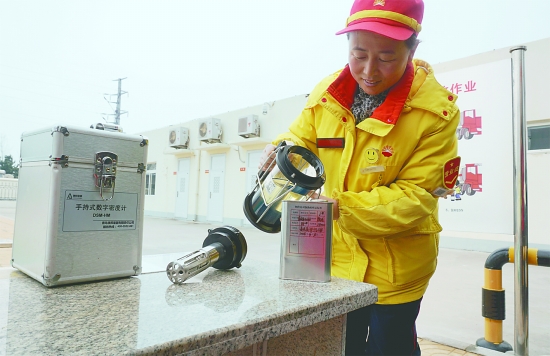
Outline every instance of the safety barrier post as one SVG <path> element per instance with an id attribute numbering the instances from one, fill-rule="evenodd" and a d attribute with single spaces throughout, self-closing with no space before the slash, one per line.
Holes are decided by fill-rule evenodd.
<path id="1" fill-rule="evenodd" d="M 482 347 L 501 352 L 512 351 L 512 346 L 503 339 L 503 320 L 505 320 L 505 291 L 502 287 L 502 266 L 506 263 L 514 263 L 515 259 L 515 251 L 513 247 L 499 249 L 490 254 L 485 262 L 484 285 L 482 289 L 482 315 L 485 319 L 485 336 L 476 341 L 476 345 Z M 527 254 L 527 264 L 550 267 L 550 251 L 533 248 L 529 248 Z"/>

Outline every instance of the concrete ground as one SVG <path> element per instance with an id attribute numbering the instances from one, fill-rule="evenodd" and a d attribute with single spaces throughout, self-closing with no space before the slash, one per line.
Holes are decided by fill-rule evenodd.
<path id="1" fill-rule="evenodd" d="M 496 352 L 481 348 L 475 347 L 476 340 L 484 336 L 484 320 L 481 314 L 481 296 L 484 272 L 484 264 L 489 253 L 461 250 L 441 249 L 437 270 L 424 297 L 417 327 L 423 355 L 503 355 Z M 223 224 L 197 223 L 168 219 L 146 217 L 144 222 L 143 254 L 145 260 L 158 260 L 158 256 L 163 255 L 171 257 L 198 249 L 208 234 L 208 230 L 223 226 Z M 529 354 L 534 355 L 550 355 L 550 307 L 547 299 L 550 294 L 550 268 L 529 266 Z M 280 235 L 264 233 L 250 226 L 238 227 L 246 238 L 248 246 L 247 258 L 262 259 L 279 259 Z M 4 270 L 9 269 L 15 212 L 15 201 L 0 201 L 0 269 Z M 506 318 L 503 329 L 504 340 L 514 346 L 514 277 L 513 265 L 508 264 L 503 267 L 503 286 L 506 291 Z"/>

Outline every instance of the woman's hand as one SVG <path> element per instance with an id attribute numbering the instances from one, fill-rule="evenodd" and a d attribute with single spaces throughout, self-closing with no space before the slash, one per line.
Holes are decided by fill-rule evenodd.
<path id="1" fill-rule="evenodd" d="M 258 169 L 262 171 L 266 171 L 264 167 L 269 167 L 274 159 L 274 155 L 271 155 L 274 150 L 276 146 L 272 144 L 267 144 L 269 145 L 266 145 L 263 151 L 259 161 Z"/>
<path id="2" fill-rule="evenodd" d="M 339 216 L 339 210 L 338 201 L 319 194 L 315 193 L 310 196 L 314 199 L 324 200 L 332 203 L 332 216 L 333 220 L 338 220 Z"/>
<path id="3" fill-rule="evenodd" d="M 267 144 L 269 145 L 266 145 L 263 151 L 259 161 L 258 169 L 265 172 L 265 168 L 270 167 L 270 166 L 275 158 L 275 155 L 272 155 L 273 151 L 278 147 L 272 144 Z M 285 143 L 288 147 L 295 144 L 291 141 L 286 140 Z"/>

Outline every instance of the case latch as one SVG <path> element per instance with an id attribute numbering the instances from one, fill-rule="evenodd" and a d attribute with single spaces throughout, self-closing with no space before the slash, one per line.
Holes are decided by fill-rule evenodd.
<path id="1" fill-rule="evenodd" d="M 99 189 L 101 198 L 104 200 L 111 200 L 114 196 L 118 156 L 111 152 L 99 152 L 95 154 L 94 165 L 94 174 L 95 184 Z M 111 189 L 111 194 L 109 198 L 103 198 L 103 189 Z"/>

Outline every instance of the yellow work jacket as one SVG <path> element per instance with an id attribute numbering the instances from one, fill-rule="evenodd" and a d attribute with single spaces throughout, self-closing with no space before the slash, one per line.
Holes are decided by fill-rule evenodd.
<path id="1" fill-rule="evenodd" d="M 447 189 L 444 183 L 444 164 L 457 155 L 456 130 L 461 113 L 455 103 L 457 97 L 438 83 L 429 64 L 417 59 L 408 65 L 402 78 L 390 91 L 384 102 L 366 119 L 357 125 L 350 110 L 357 85 L 351 74 L 348 66 L 321 81 L 311 93 L 304 109 L 289 128 L 289 132 L 278 136 L 273 143 L 288 140 L 308 148 L 322 160 L 326 174 L 326 182 L 323 187 L 323 194 L 338 200 L 339 218 L 333 225 L 332 276 L 371 283 L 378 286 L 379 304 L 395 304 L 413 301 L 423 296 L 437 263 L 440 226 L 438 222 L 438 199 L 435 192 Z"/>

